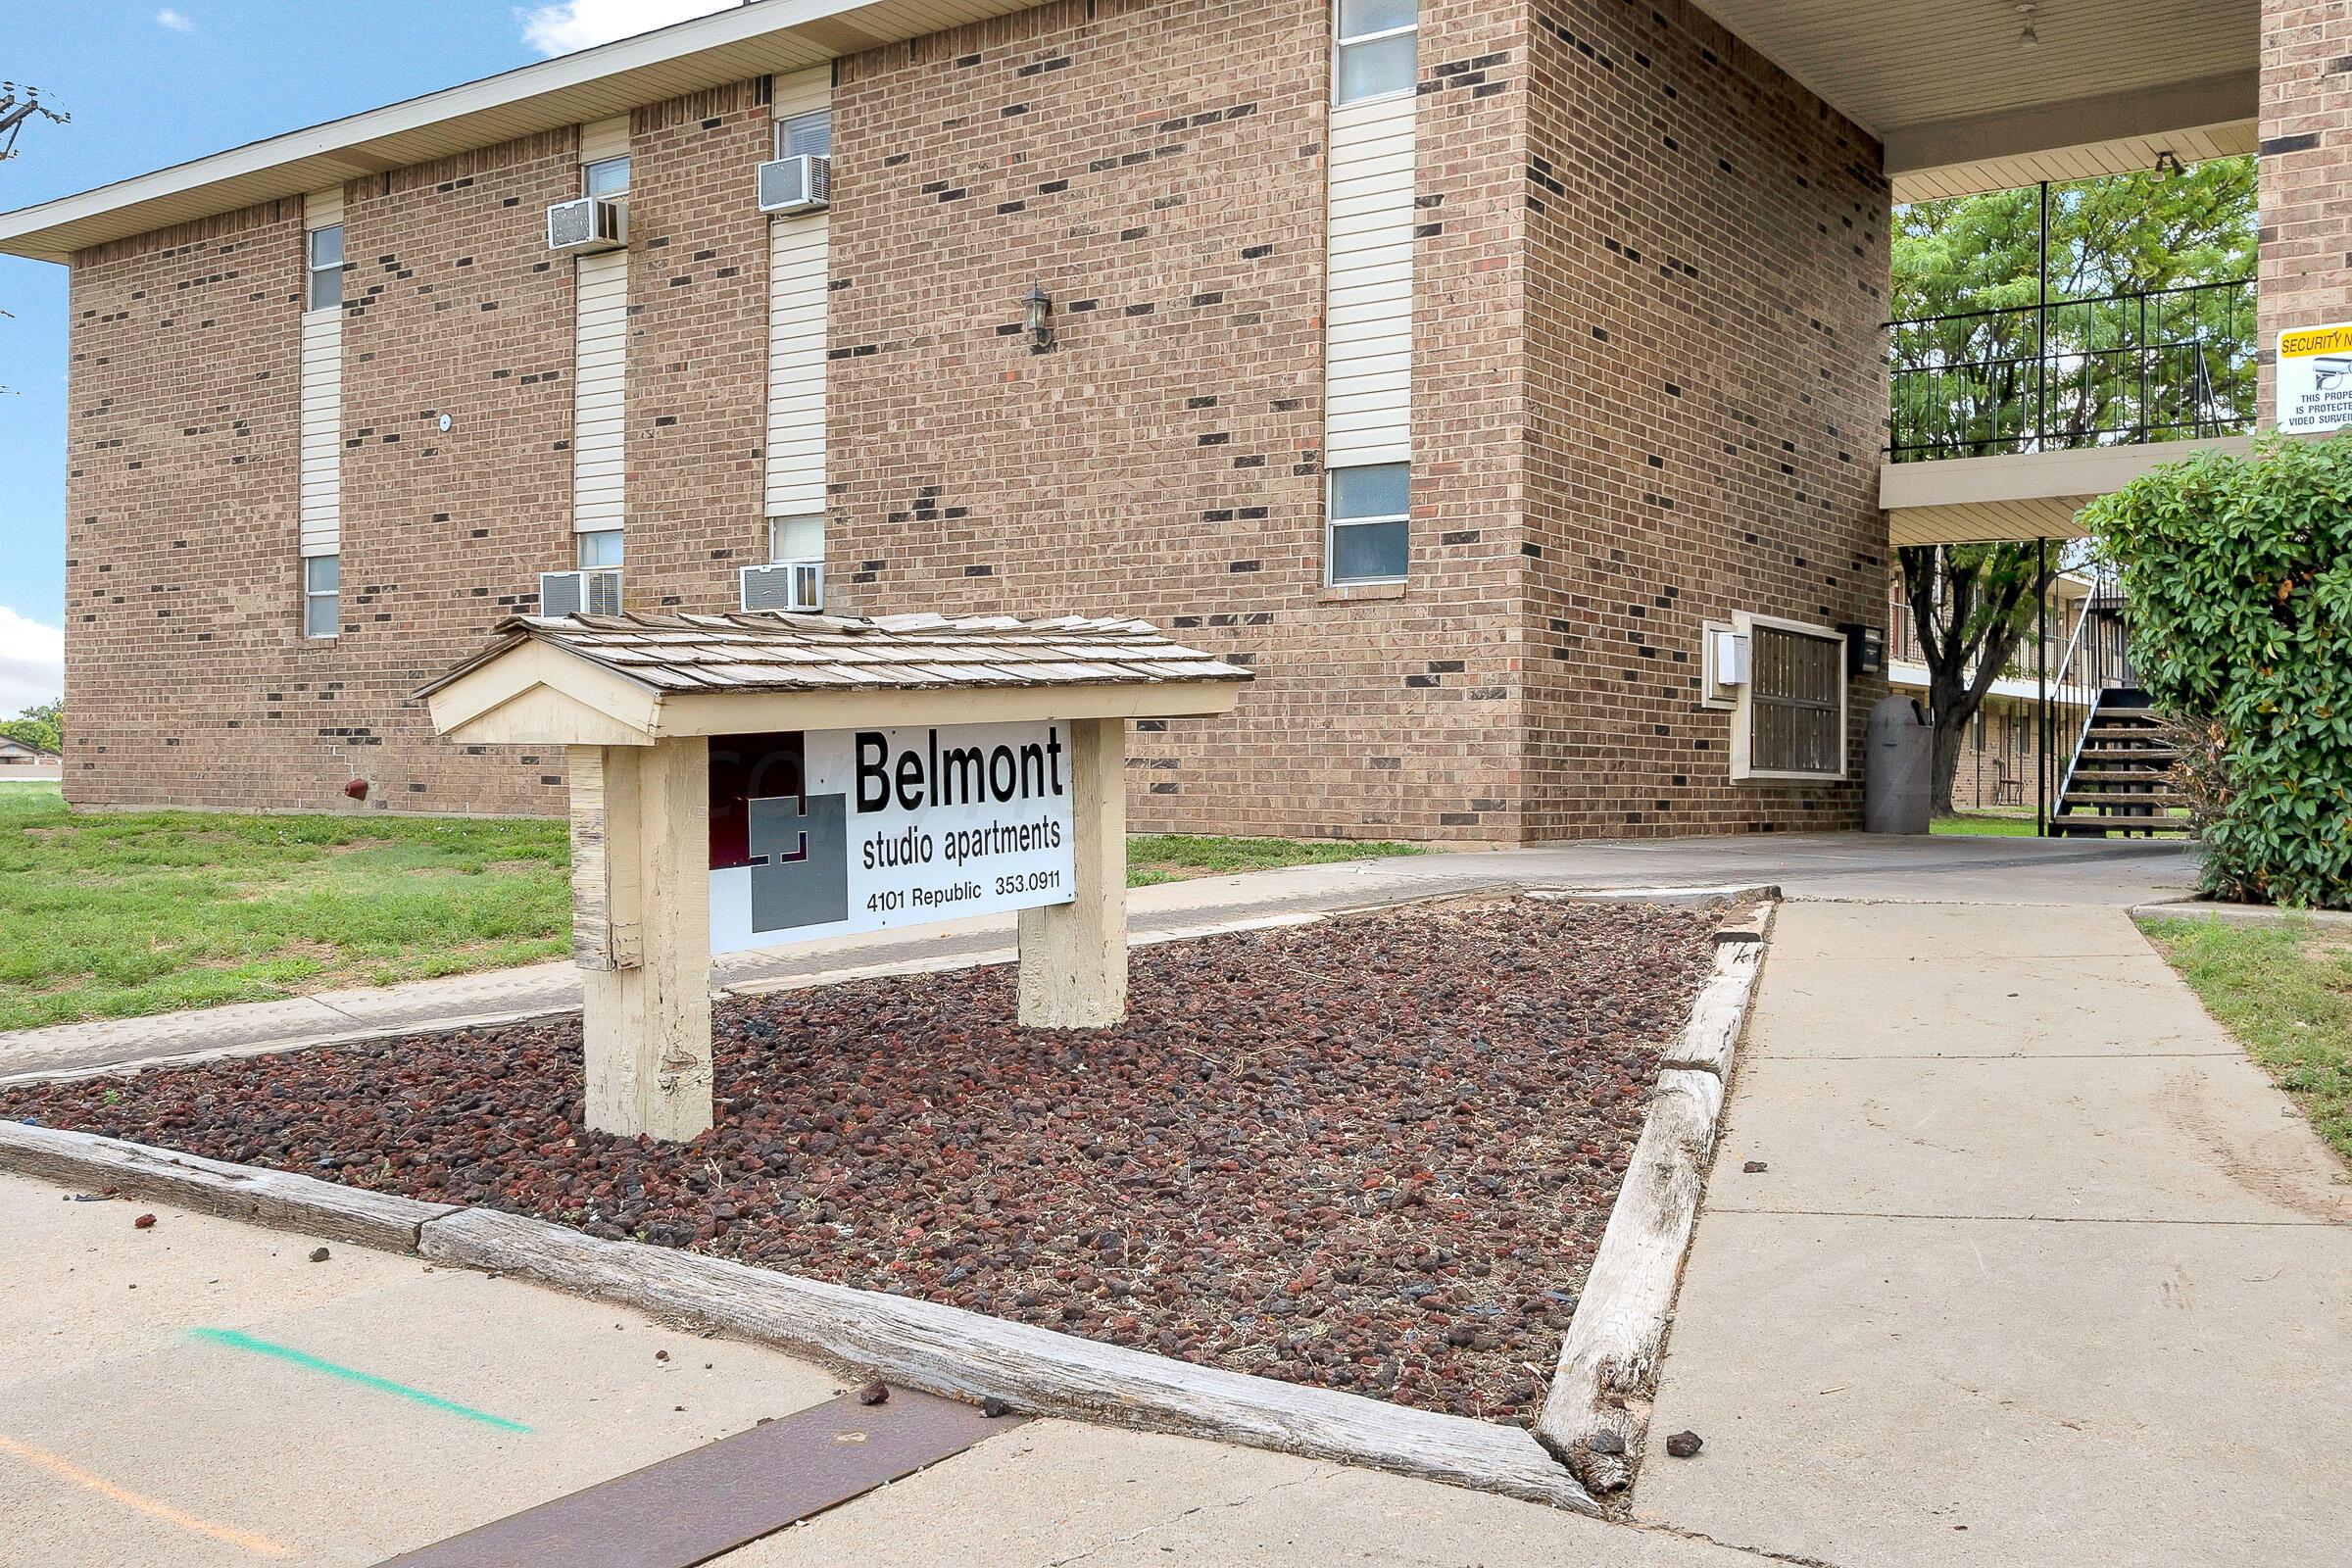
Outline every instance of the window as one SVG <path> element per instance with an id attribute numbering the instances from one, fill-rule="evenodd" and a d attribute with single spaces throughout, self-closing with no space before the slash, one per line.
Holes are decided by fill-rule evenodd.
<path id="1" fill-rule="evenodd" d="M 343 295 L 344 229 L 340 223 L 306 231 L 308 284 L 305 309 L 313 311 L 340 308 Z"/>
<path id="2" fill-rule="evenodd" d="M 1337 103 L 1344 105 L 1407 93 L 1415 90 L 1417 0 L 1339 0 L 1335 82 Z"/>
<path id="3" fill-rule="evenodd" d="M 629 157 L 623 156 L 584 165 L 582 188 L 585 196 L 606 199 L 623 199 L 628 192 L 630 176 Z"/>
<path id="4" fill-rule="evenodd" d="M 623 531 L 618 529 L 579 532 L 576 536 L 577 564 L 580 569 L 616 568 L 623 564 Z"/>
<path id="5" fill-rule="evenodd" d="M 769 518 L 769 564 L 790 568 L 781 580 L 771 580 L 767 590 L 772 596 L 761 607 L 812 612 L 823 609 L 823 546 L 824 516 L 820 514 Z"/>
<path id="6" fill-rule="evenodd" d="M 807 155 L 827 156 L 831 154 L 832 117 L 829 109 L 791 117 L 779 122 L 775 128 L 776 158 L 789 158 Z"/>
<path id="7" fill-rule="evenodd" d="M 1374 582 L 1403 582 L 1407 574 L 1409 544 L 1409 467 L 1403 463 L 1334 469 L 1329 476 L 1328 580 L 1334 585 Z"/>
<path id="8" fill-rule="evenodd" d="M 304 560 L 304 635 L 308 638 L 333 638 L 339 633 L 339 555 L 311 556 Z"/>
<path id="9" fill-rule="evenodd" d="M 1734 619 L 1749 640 L 1748 668 L 1740 705 L 1733 714 L 1733 779 L 1837 779 L 1845 776 L 1845 638 L 1831 628 L 1741 613 Z"/>
<path id="10" fill-rule="evenodd" d="M 769 559 L 772 564 L 822 561 L 824 518 L 821 514 L 794 515 L 769 518 Z"/>

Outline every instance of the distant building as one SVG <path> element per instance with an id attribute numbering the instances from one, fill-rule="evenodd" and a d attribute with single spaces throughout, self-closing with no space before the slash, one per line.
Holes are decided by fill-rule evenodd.
<path id="1" fill-rule="evenodd" d="M 57 765 L 62 762 L 62 755 L 34 744 L 0 735 L 0 768 L 46 766 Z"/>

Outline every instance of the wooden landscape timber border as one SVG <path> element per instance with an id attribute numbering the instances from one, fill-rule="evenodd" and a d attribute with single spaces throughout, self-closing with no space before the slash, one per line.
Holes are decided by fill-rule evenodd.
<path id="1" fill-rule="evenodd" d="M 104 1191 L 507 1275 L 701 1325 L 921 1392 L 971 1401 L 995 1396 L 1021 1411 L 1220 1441 L 1387 1470 L 1589 1513 L 1599 1511 L 1582 1486 L 1522 1428 L 1400 1406 L 1360 1395 L 1290 1384 L 1077 1338 L 941 1304 L 815 1281 L 657 1245 L 594 1238 L 552 1221 L 374 1194 L 305 1176 L 242 1166 L 80 1132 L 0 1120 L 0 1169 L 89 1191 Z"/>
<path id="2" fill-rule="evenodd" d="M 1537 1439 L 1597 1497 L 1628 1489 L 1642 1457 L 1656 1376 L 1738 1046 L 1758 973 L 1775 904 L 1767 902 L 1745 921 L 1719 929 L 1712 973 L 1694 1004 L 1689 1023 L 1662 1054 L 1653 1101 L 1567 1334 L 1535 1430 Z"/>
<path id="3" fill-rule="evenodd" d="M 1772 906 L 1768 901 L 1747 921 L 1717 932 L 1714 970 L 1679 1036 L 1662 1052 L 1658 1086 L 1536 1431 L 1187 1362 L 917 1299 L 805 1279 L 678 1249 L 592 1237 L 559 1223 L 488 1209 L 426 1202 L 80 1132 L 0 1119 L 0 1170 L 499 1273 L 710 1328 L 863 1376 L 964 1401 L 1000 1398 L 1014 1409 L 1358 1464 L 1594 1515 L 1602 1511 L 1594 1494 L 1623 1489 L 1639 1453 L 1646 1397 Z M 1328 913 L 1264 917 L 1242 926 L 1286 925 L 1536 890 L 1501 886 Z M 1776 887 L 1676 888 L 1658 902 L 1704 905 L 1779 895 Z M 1596 889 L 1592 894 L 1548 892 L 1550 899 L 1630 902 L 1639 892 Z M 1623 1456 L 1598 1454 L 1590 1440 L 1604 1431 L 1620 1435 Z"/>

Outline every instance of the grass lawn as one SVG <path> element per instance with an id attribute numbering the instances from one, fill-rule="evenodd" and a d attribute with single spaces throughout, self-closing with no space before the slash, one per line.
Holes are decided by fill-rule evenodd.
<path id="1" fill-rule="evenodd" d="M 430 817 L 227 814 L 206 812 L 71 813 L 56 784 L 0 785 L 0 1030 L 275 998 L 356 984 L 376 984 L 515 964 L 554 956 L 568 949 L 567 842 L 563 823 Z"/>
<path id="2" fill-rule="evenodd" d="M 1936 817 L 1932 820 L 1931 832 L 1939 835 L 2005 836 L 2035 837 L 2035 823 L 2031 811 L 2021 816 L 1988 811 L 1978 811 Z"/>
<path id="3" fill-rule="evenodd" d="M 2142 925 L 2160 953 L 2180 972 L 2214 1017 L 2229 1029 L 2295 1101 L 2315 1127 L 2339 1154 L 2352 1160 L 2352 936 L 2308 921 L 2243 926 L 2209 920 L 2148 920 Z"/>
<path id="4" fill-rule="evenodd" d="M 56 783 L 0 782 L 0 1030 L 275 999 L 352 985 L 380 984 L 520 964 L 568 951 L 568 848 L 562 822 L 370 815 L 251 815 L 184 811 L 74 813 L 65 808 Z M 1410 846 L 1142 835 L 1131 841 L 1131 885 L 1303 863 L 1419 852 Z"/>
<path id="5" fill-rule="evenodd" d="M 1264 838 L 1236 838 L 1185 835 L 1137 835 L 1129 838 L 1129 887 L 1139 887 L 1182 879 L 1307 864 L 1422 854 L 1421 847 L 1392 842 L 1305 842 Z"/>

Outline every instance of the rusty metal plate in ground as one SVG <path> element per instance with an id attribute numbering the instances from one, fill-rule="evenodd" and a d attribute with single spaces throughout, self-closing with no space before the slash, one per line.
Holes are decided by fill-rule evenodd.
<path id="1" fill-rule="evenodd" d="M 394 1558 L 379 1568 L 689 1568 L 936 1462 L 1020 1423 L 1017 1416 L 990 1419 L 975 1407 L 894 1388 L 883 1405 L 863 1406 L 853 1393 Z"/>

